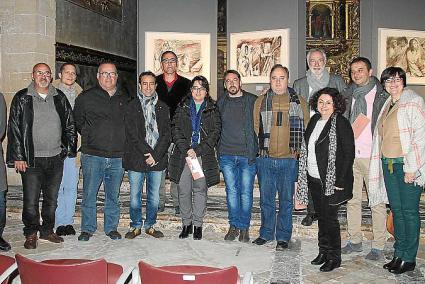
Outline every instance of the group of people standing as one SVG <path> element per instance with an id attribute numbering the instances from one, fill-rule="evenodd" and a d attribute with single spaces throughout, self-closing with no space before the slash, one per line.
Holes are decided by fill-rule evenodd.
<path id="1" fill-rule="evenodd" d="M 21 174 L 24 194 L 22 219 L 24 224 L 25 248 L 36 249 L 38 238 L 57 243 L 63 242 L 62 236 L 76 234 L 73 223 L 80 164 L 83 172 L 83 195 L 81 209 L 81 232 L 77 240 L 88 241 L 97 229 L 97 195 L 102 182 L 105 194 L 104 213 L 104 233 L 114 240 L 122 238 L 117 229 L 120 216 L 119 192 L 124 172 L 128 171 L 130 187 L 130 227 L 124 238 L 133 239 L 144 232 L 159 239 L 165 235 L 155 227 L 158 212 L 164 210 L 165 196 L 165 178 L 168 171 L 175 213 L 182 217 L 182 230 L 178 238 L 202 239 L 203 220 L 206 212 L 208 188 L 219 183 L 221 170 L 225 183 L 229 222 L 229 228 L 224 240 L 249 243 L 254 181 L 257 174 L 260 191 L 261 224 L 259 236 L 252 242 L 258 246 L 276 240 L 276 250 L 282 251 L 289 247 L 292 233 L 294 200 L 309 207 L 301 224 L 308 226 L 318 219 L 319 254 L 311 263 L 320 266 L 320 271 L 331 271 L 341 265 L 341 254 L 362 251 L 361 214 L 362 189 L 365 184 L 371 207 L 374 237 L 371 250 L 365 257 L 370 260 L 381 260 L 386 239 L 385 223 L 388 200 L 394 216 L 395 231 L 394 258 L 383 267 L 394 273 L 403 273 L 414 269 L 419 240 L 419 200 L 425 180 L 423 175 L 425 150 L 425 106 L 423 98 L 406 88 L 406 74 L 402 68 L 388 67 L 382 74 L 380 80 L 373 76 L 370 60 L 363 57 L 355 58 L 350 65 L 351 83 L 347 86 L 340 75 L 330 74 L 326 69 L 326 53 L 315 48 L 307 53 L 308 70 L 306 76 L 295 81 L 293 88 L 289 88 L 289 69 L 277 63 L 270 71 L 270 88 L 258 97 L 243 90 L 240 73 L 229 69 L 224 75 L 225 91 L 216 102 L 211 98 L 208 80 L 201 75 L 189 80 L 177 74 L 178 56 L 172 51 L 165 51 L 161 56 L 162 75 L 156 75 L 149 71 L 140 73 L 138 93 L 132 96 L 119 87 L 116 66 L 111 62 L 101 63 L 98 69 L 96 86 L 83 92 L 76 82 L 76 66 L 67 62 L 61 67 L 58 80 L 53 83 L 50 67 L 44 63 L 34 65 L 31 85 L 16 94 L 11 102 L 8 130 L 7 164 Z M 347 202 L 348 242 L 342 249 L 338 214 L 339 206 Z M 142 217 L 142 188 L 146 179 L 146 219 Z M 202 166 L 202 175 L 194 176 L 192 162 Z M 0 249 L 8 250 L 11 246 L 0 237 Z M 0 125 L 0 134 L 6 123 L 5 110 Z M 40 224 L 39 201 L 41 191 L 43 199 Z M 5 213 L 1 214 L 0 230 L 4 228 Z M 5 198 L 0 200 L 1 213 L 5 211 Z M 278 196 L 278 207 L 276 211 L 276 192 Z"/>

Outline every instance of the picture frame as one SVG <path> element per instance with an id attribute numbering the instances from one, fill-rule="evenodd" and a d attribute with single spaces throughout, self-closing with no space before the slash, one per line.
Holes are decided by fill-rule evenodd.
<path id="1" fill-rule="evenodd" d="M 379 28 L 378 31 L 378 63 L 377 76 L 380 77 L 380 75 L 384 69 L 390 66 L 394 66 L 401 67 L 406 73 L 407 84 L 414 85 L 425 85 L 425 31 Z"/>
<path id="2" fill-rule="evenodd" d="M 162 73 L 160 59 L 163 52 L 169 50 L 175 52 L 178 58 L 177 73 L 192 80 L 196 75 L 201 75 L 205 77 L 210 81 L 210 33 L 192 33 L 170 32 L 145 32 L 145 70 L 149 70 L 158 75 L 158 74 Z"/>
<path id="3" fill-rule="evenodd" d="M 87 0 L 66 0 L 81 7 L 109 18 L 114 20 L 118 22 L 122 22 L 123 13 L 122 8 L 123 10 L 122 0 L 95 1 Z"/>
<path id="4" fill-rule="evenodd" d="M 236 33 L 230 33 L 230 68 L 238 71 L 241 75 L 242 79 L 242 83 L 269 83 L 269 74 L 272 66 L 278 63 L 288 67 L 289 65 L 289 38 L 290 28 L 282 29 L 256 31 Z"/>

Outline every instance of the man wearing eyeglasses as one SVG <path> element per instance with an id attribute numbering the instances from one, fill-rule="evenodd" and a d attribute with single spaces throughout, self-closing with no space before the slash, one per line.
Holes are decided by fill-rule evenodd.
<path id="1" fill-rule="evenodd" d="M 353 168 L 354 175 L 353 192 L 353 198 L 347 202 L 347 230 L 349 238 L 348 242 L 341 250 L 342 254 L 346 254 L 362 251 L 362 240 L 363 238 L 361 229 L 362 213 L 362 197 L 363 183 L 368 191 L 369 169 L 372 147 L 372 140 L 379 113 L 389 95 L 384 90 L 378 79 L 372 75 L 373 70 L 369 59 L 362 57 L 356 57 L 350 64 L 350 73 L 351 81 L 346 90 L 342 93 L 346 100 L 347 106 L 345 115 L 351 122 L 355 131 L 355 158 Z M 366 259 L 373 260 L 378 260 L 383 258 L 383 250 L 386 240 L 386 206 L 384 202 L 375 206 L 371 207 L 373 232 L 373 238 L 371 250 L 366 256 Z"/>
<path id="2" fill-rule="evenodd" d="M 170 111 L 170 119 L 172 120 L 178 104 L 183 98 L 189 94 L 190 90 L 190 80 L 182 76 L 177 74 L 178 64 L 178 59 L 176 54 L 173 51 L 169 50 L 162 53 L 161 58 L 161 66 L 163 73 L 157 76 L 156 79 L 157 84 L 156 91 L 160 100 L 166 103 Z M 175 183 L 171 182 L 170 190 L 176 215 L 180 214 L 178 199 L 177 185 Z M 166 195 L 165 192 L 165 170 L 164 172 L 160 189 L 160 197 L 159 212 L 164 211 Z M 170 153 L 175 145 L 172 143 L 169 150 Z"/>
<path id="3" fill-rule="evenodd" d="M 81 210 L 81 233 L 77 240 L 82 241 L 88 241 L 97 229 L 97 216 L 96 206 L 97 194 L 100 186 L 103 181 L 105 194 L 104 211 L 104 233 L 114 240 L 121 239 L 121 235 L 117 230 L 120 214 L 119 191 L 124 171 L 122 164 L 122 158 L 124 154 L 125 136 L 124 114 L 129 98 L 122 88 L 117 86 L 118 73 L 115 65 L 109 61 L 99 65 L 97 76 L 98 84 L 94 87 L 83 92 L 76 98 L 74 112 L 77 129 L 82 138 L 81 153 L 81 160 L 83 176 L 83 194 Z"/>
<path id="4" fill-rule="evenodd" d="M 8 130 L 7 164 L 21 174 L 23 189 L 23 207 L 22 218 L 24 225 L 24 234 L 26 238 L 24 245 L 25 249 L 36 249 L 38 237 L 36 233 L 40 232 L 40 238 L 55 243 L 63 242 L 63 239 L 53 232 L 55 221 L 55 212 L 59 187 L 62 177 L 64 157 L 75 157 L 77 137 L 72 109 L 64 93 L 51 85 L 52 75 L 50 67 L 44 63 L 38 63 L 33 68 L 31 84 L 26 88 L 16 93 L 11 103 Z M 41 215 L 43 221 L 40 225 L 39 203 L 41 191 L 43 196 Z"/>
<path id="5" fill-rule="evenodd" d="M 326 55 L 324 51 L 320 49 L 311 49 L 307 54 L 306 60 L 309 68 L 305 76 L 295 81 L 293 87 L 296 93 L 301 95 L 308 102 L 311 96 L 319 90 L 328 87 L 334 88 L 341 92 L 345 89 L 346 85 L 344 80 L 340 75 L 334 74 L 330 74 L 325 67 L 326 67 Z M 315 213 L 313 201 L 310 192 L 309 195 L 309 200 L 307 208 L 307 214 L 301 223 L 305 226 L 311 226 L 314 221 L 317 220 L 317 214 Z M 314 115 L 315 111 L 310 110 L 310 116 Z"/>

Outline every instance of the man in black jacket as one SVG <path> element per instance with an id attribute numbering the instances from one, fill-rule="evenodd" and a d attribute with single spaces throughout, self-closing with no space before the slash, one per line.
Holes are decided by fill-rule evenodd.
<path id="1" fill-rule="evenodd" d="M 83 176 L 83 194 L 81 212 L 81 233 L 77 240 L 88 241 L 97 228 L 96 201 L 99 188 L 103 180 L 105 195 L 104 218 L 104 233 L 114 240 L 122 238 L 117 230 L 120 214 L 119 191 L 124 171 L 122 164 L 122 158 L 124 153 L 125 135 L 124 114 L 129 98 L 117 85 L 118 74 L 116 67 L 113 63 L 106 62 L 99 65 L 97 76 L 98 84 L 94 87 L 84 92 L 76 98 L 74 110 L 76 126 L 82 138 L 81 157 Z"/>
<path id="2" fill-rule="evenodd" d="M 55 88 L 50 84 L 52 75 L 50 67 L 44 63 L 38 63 L 33 68 L 32 77 L 33 81 L 28 87 L 16 93 L 11 103 L 8 130 L 7 164 L 21 174 L 23 187 L 23 207 L 22 218 L 24 225 L 24 234 L 27 238 L 23 246 L 27 249 L 35 249 L 37 245 L 37 232 L 40 231 L 40 238 L 56 243 L 63 242 L 63 238 L 56 235 L 53 231 L 55 220 L 55 212 L 59 187 L 62 178 L 63 160 L 66 156 L 75 158 L 77 137 L 71 106 L 63 92 Z M 40 226 L 39 202 L 41 190 L 43 194 L 43 203 L 41 213 L 43 221 Z"/>
<path id="3" fill-rule="evenodd" d="M 170 119 L 173 120 L 174 114 L 178 105 L 182 100 L 185 97 L 189 94 L 190 84 L 190 80 L 177 74 L 178 60 L 177 55 L 172 51 L 165 51 L 161 56 L 161 66 L 163 73 L 157 76 L 156 79 L 157 86 L 156 91 L 160 100 L 166 103 L 170 110 Z M 180 214 L 178 199 L 177 185 L 172 181 L 170 189 L 173 202 L 175 208 L 176 216 Z M 165 192 L 165 171 L 164 173 L 160 189 L 160 197 L 159 212 L 164 211 L 165 201 L 166 197 Z M 174 146 L 173 143 L 170 148 L 169 153 Z"/>

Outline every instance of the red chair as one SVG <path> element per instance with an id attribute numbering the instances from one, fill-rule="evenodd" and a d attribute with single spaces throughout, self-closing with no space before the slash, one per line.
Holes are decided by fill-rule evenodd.
<path id="1" fill-rule="evenodd" d="M 4 255 L 0 255 L 0 283 L 5 284 L 7 284 L 9 279 L 9 276 L 16 270 L 17 266 L 14 258 Z"/>
<path id="2" fill-rule="evenodd" d="M 141 281 L 142 284 L 167 284 L 171 283 L 176 284 L 235 284 L 240 283 L 237 267 L 233 266 L 225 268 L 216 268 L 204 266 L 186 265 L 156 267 L 148 264 L 142 261 L 141 260 L 138 264 Z M 133 274 L 133 283 L 136 283 L 134 278 L 138 277 Z"/>
<path id="3" fill-rule="evenodd" d="M 130 268 L 124 274 L 121 265 L 106 262 L 104 259 L 93 260 L 77 259 L 56 259 L 39 262 L 26 258 L 18 254 L 15 256 L 22 284 L 47 284 L 52 283 L 71 284 L 75 283 L 84 284 L 119 284 L 124 283 L 130 274 L 132 269 Z"/>

